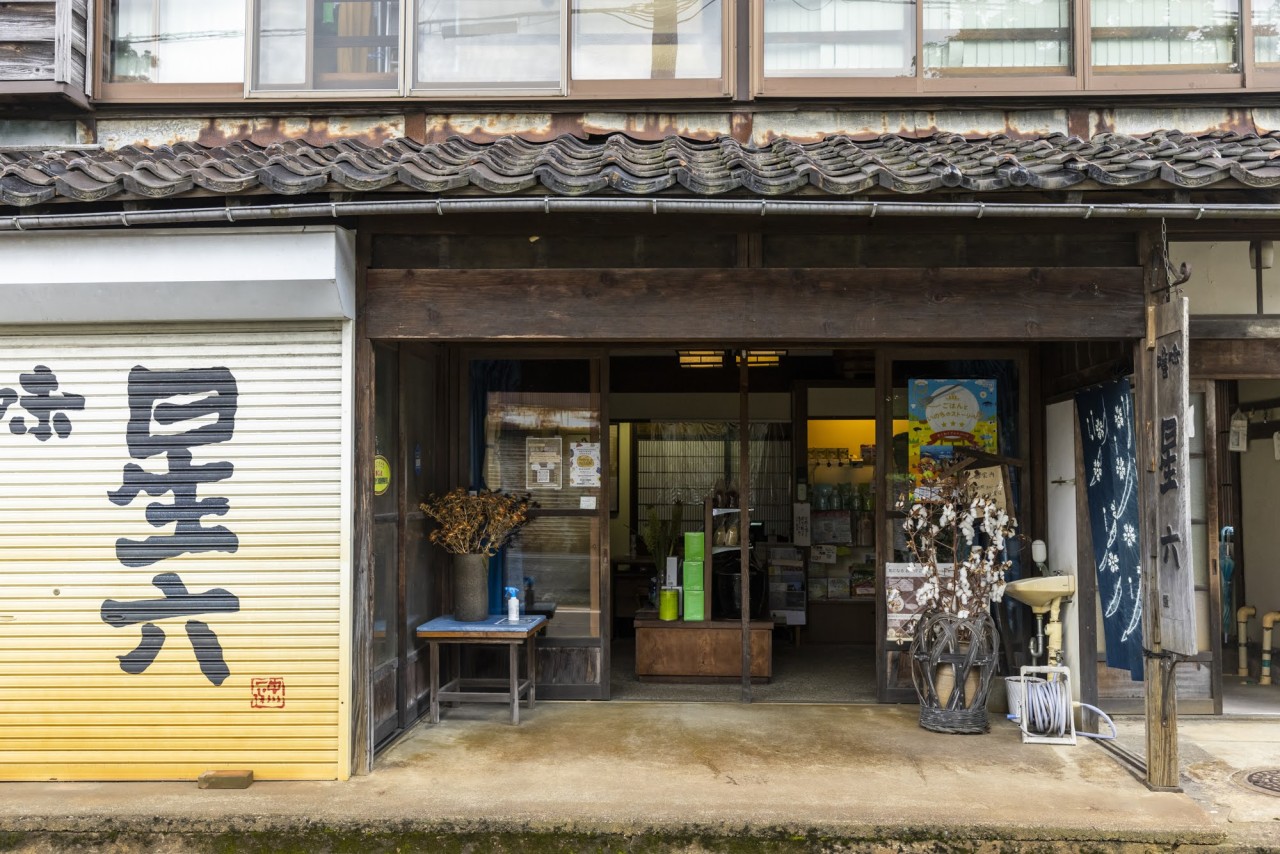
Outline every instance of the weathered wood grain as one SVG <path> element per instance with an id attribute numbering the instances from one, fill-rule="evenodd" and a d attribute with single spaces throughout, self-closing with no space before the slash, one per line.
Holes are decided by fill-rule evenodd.
<path id="1" fill-rule="evenodd" d="M 52 39 L 47 42 L 25 43 L 0 42 L 0 81 L 54 80 L 54 47 Z"/>
<path id="2" fill-rule="evenodd" d="M 1247 340 L 1202 340 L 1192 339 L 1190 346 L 1190 373 L 1193 378 L 1230 380 L 1275 378 L 1280 375 L 1280 339 L 1274 338 Z"/>
<path id="3" fill-rule="evenodd" d="M 55 10 L 53 6 L 43 5 L 31 5 L 23 3 L 0 6 L 0 41 L 23 43 L 28 42 L 53 41 L 55 34 Z"/>
<path id="4" fill-rule="evenodd" d="M 1143 331 L 1142 268 L 1015 268 L 731 269 L 369 270 L 367 327 L 373 338 L 480 339 L 667 342 L 788 340 L 796 342 L 854 340 L 1005 341 L 1139 337 Z"/>

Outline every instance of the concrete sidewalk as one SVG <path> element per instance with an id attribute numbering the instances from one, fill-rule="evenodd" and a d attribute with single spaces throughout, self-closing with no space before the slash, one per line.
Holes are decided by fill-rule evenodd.
<path id="1" fill-rule="evenodd" d="M 438 726 L 418 726 L 382 755 L 373 775 L 340 783 L 259 782 L 240 792 L 199 790 L 194 783 L 40 783 L 0 785 L 0 850 L 37 851 L 115 847 L 120 850 L 346 850 L 598 851 L 841 850 L 903 851 L 1262 850 L 1267 840 L 1210 814 L 1188 794 L 1150 792 L 1101 747 L 1087 742 L 1074 747 L 1021 744 L 1018 728 L 996 716 L 989 735 L 939 735 L 918 728 L 915 706 L 876 706 L 543 702 L 512 727 L 502 707 L 472 705 L 449 710 Z M 1264 822 L 1272 840 L 1280 844 L 1280 822 Z"/>

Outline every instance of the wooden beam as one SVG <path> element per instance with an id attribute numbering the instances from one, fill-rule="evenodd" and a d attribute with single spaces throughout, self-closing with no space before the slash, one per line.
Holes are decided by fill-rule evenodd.
<path id="1" fill-rule="evenodd" d="M 941 268 L 582 269 L 460 270 L 418 269 L 369 270 L 366 325 L 374 339 L 421 338 L 437 340 L 613 341 L 680 342 L 717 340 L 727 342 L 770 340 L 808 342 L 851 340 L 1005 341 L 1138 338 L 1143 332 L 1142 268 L 953 267 Z"/>
<path id="2" fill-rule="evenodd" d="M 1245 340 L 1198 340 L 1193 338 L 1190 343 L 1189 371 L 1193 378 L 1231 380 L 1276 378 L 1280 373 L 1280 339 L 1272 338 Z"/>
<path id="3" fill-rule="evenodd" d="M 1208 339 L 1280 339 L 1280 322 L 1273 318 L 1256 315 L 1231 315 L 1214 317 L 1198 317 L 1191 320 L 1190 335 L 1193 340 Z"/>

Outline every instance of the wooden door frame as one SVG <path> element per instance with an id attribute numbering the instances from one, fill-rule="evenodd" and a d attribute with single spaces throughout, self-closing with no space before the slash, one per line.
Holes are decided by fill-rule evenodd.
<path id="1" fill-rule="evenodd" d="M 457 439 L 451 484 L 469 483 L 471 453 L 469 364 L 475 359 L 525 360 L 532 359 L 587 360 L 590 372 L 589 394 L 595 395 L 599 402 L 599 427 L 601 435 L 601 496 L 593 515 L 591 511 L 563 511 L 565 517 L 596 518 L 598 535 L 591 555 L 598 563 L 594 569 L 600 629 L 598 638 L 541 638 L 539 646 L 569 646 L 601 649 L 599 690 L 582 690 L 570 685 L 566 691 L 552 685 L 539 685 L 539 693 L 549 699 L 593 699 L 606 700 L 610 699 L 609 669 L 611 665 L 611 642 L 612 598 L 610 564 L 609 522 L 610 518 L 608 497 L 610 493 L 608 431 L 609 347 L 596 345 L 571 346 L 560 343 L 546 345 L 524 342 L 504 344 L 482 342 L 449 344 L 457 359 L 453 367 L 454 386 L 452 399 L 455 415 L 451 431 Z"/>
<path id="2" fill-rule="evenodd" d="M 910 702 L 915 699 L 915 691 L 891 690 L 888 684 L 887 655 L 890 650 L 886 637 L 887 615 L 880 602 L 886 583 L 886 564 L 892 556 L 892 522 L 897 516 L 891 514 L 888 476 L 892 452 L 893 390 L 893 366 L 895 362 L 981 359 L 1011 361 L 1018 369 L 1018 408 L 1019 454 L 1001 454 L 1021 461 L 1024 473 L 1020 483 L 1017 513 L 1023 538 L 1043 528 L 1043 507 L 1034 507 L 1043 491 L 1034 489 L 1033 485 L 1043 470 L 1043 413 L 1032 414 L 1042 408 L 1039 399 L 1038 374 L 1033 378 L 1031 368 L 1033 345 L 1022 346 L 953 345 L 936 347 L 893 345 L 876 348 L 876 466 L 878 491 L 881 497 L 876 503 L 876 588 L 879 592 L 876 604 L 876 648 L 877 696 L 880 703 Z M 1038 455 L 1041 465 L 1033 469 L 1032 464 Z M 1032 394 L 1037 398 L 1033 407 Z"/>

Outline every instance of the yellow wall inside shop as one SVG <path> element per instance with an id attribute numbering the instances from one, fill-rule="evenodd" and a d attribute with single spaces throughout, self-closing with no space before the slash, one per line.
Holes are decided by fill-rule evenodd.
<path id="1" fill-rule="evenodd" d="M 869 419 L 832 419 L 810 420 L 808 424 L 808 448 L 849 448 L 850 458 L 861 458 L 861 445 L 875 445 L 875 420 Z M 908 422 L 904 420 L 894 420 L 892 433 L 896 435 L 908 429 Z"/>

